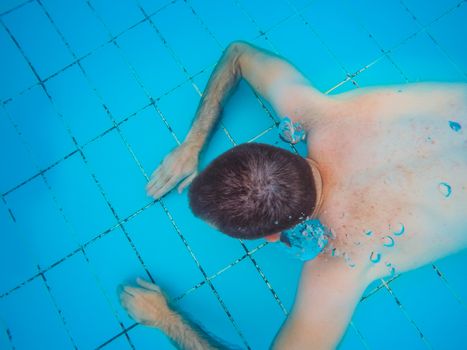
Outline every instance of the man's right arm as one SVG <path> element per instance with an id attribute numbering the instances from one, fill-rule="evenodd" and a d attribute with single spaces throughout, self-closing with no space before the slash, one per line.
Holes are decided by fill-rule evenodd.
<path id="1" fill-rule="evenodd" d="M 159 198 L 172 189 L 180 180 L 185 179 L 179 187 L 179 192 L 191 182 L 197 173 L 198 157 L 221 113 L 224 105 L 241 78 L 245 79 L 255 91 L 266 99 L 280 115 L 287 115 L 294 119 L 301 100 L 310 100 L 310 94 L 317 96 L 322 94 L 312 88 L 306 78 L 292 65 L 282 58 L 272 53 L 244 42 L 234 42 L 227 47 L 212 74 L 198 106 L 192 127 L 183 143 L 163 160 L 161 165 L 153 174 L 147 187 L 148 193 L 155 198 Z"/>

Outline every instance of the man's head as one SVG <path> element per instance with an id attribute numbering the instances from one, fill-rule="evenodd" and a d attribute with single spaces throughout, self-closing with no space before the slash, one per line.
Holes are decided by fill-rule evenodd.
<path id="1" fill-rule="evenodd" d="M 195 215 L 208 222 L 223 232 L 234 237 L 248 239 L 255 239 L 279 232 L 295 225 L 313 212 L 316 201 L 315 185 L 310 167 L 305 159 L 283 149 L 264 144 L 252 143 L 246 143 L 233 148 L 219 156 L 202 172 L 194 179 L 189 191 L 190 206 Z"/>

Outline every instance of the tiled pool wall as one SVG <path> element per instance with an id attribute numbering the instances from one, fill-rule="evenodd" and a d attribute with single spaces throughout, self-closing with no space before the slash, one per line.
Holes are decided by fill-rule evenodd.
<path id="1" fill-rule="evenodd" d="M 51 0 L 7 1 L 0 4 L 0 102 L 1 201 L 0 209 L 0 349 L 167 349 L 174 348 L 161 332 L 135 324 L 119 306 L 116 291 L 119 284 L 133 281 L 138 275 L 157 282 L 167 293 L 175 305 L 201 323 L 206 330 L 241 348 L 266 349 L 291 308 L 300 271 L 300 262 L 280 252 L 275 246 L 261 241 L 239 241 L 223 236 L 193 216 L 188 207 L 186 194 L 171 193 L 158 202 L 146 196 L 144 189 L 148 177 L 164 156 L 184 139 L 209 76 L 224 47 L 234 40 L 243 39 L 285 56 L 298 66 L 322 92 L 333 94 L 367 86 L 424 81 L 467 81 L 467 1 L 440 1 L 404 0 L 400 1 L 278 0 L 167 1 L 133 0 Z M 462 252 L 425 268 L 372 284 L 365 293 L 340 348 L 347 349 L 463 348 L 467 340 L 467 280 L 465 270 L 467 254 Z M 250 141 L 264 142 L 291 149 L 278 139 L 276 128 L 278 119 L 270 107 L 243 82 L 232 97 L 202 159 L 202 166 L 233 145 Z M 303 144 L 291 150 L 304 154 L 306 150 Z"/>

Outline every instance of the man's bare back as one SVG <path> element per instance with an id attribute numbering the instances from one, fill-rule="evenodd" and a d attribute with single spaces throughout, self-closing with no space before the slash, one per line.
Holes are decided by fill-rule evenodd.
<path id="1" fill-rule="evenodd" d="M 323 182 L 322 205 L 317 216 L 335 235 L 329 249 L 305 264 L 295 305 L 274 343 L 275 349 L 330 349 L 336 347 L 365 288 L 375 279 L 415 268 L 465 248 L 467 244 L 467 190 L 467 137 L 464 130 L 455 131 L 449 125 L 450 120 L 467 126 L 467 84 L 421 84 L 365 89 L 334 96 L 326 96 L 314 89 L 306 78 L 284 59 L 243 42 L 237 42 L 229 46 L 212 75 L 199 106 L 194 124 L 184 143 L 164 159 L 148 185 L 148 192 L 158 199 L 183 179 L 182 189 L 197 175 L 197 159 L 230 92 L 243 77 L 255 91 L 269 101 L 278 114 L 302 123 L 308 132 L 308 156 L 317 162 Z M 140 288 L 126 287 L 122 294 L 122 303 L 135 319 L 160 328 L 182 346 L 192 349 L 219 348 L 207 336 L 194 331 L 179 317 L 166 316 L 177 314 L 153 295 L 161 292 L 142 282 Z"/>
<path id="2" fill-rule="evenodd" d="M 467 135 L 463 130 L 455 131 L 450 126 L 449 121 L 454 121 L 462 125 L 467 125 L 467 84 L 415 84 L 415 85 L 365 89 L 336 96 L 336 108 L 329 108 L 329 124 L 321 131 L 317 131 L 310 135 L 308 142 L 309 155 L 316 160 L 328 179 L 336 185 L 327 192 L 332 192 L 321 212 L 320 220 L 335 232 L 337 249 L 348 252 L 352 259 L 366 262 L 372 267 L 374 279 L 389 274 L 394 267 L 398 273 L 415 268 L 460 250 L 467 246 L 467 180 Z M 369 261 L 372 253 L 381 255 L 381 261 L 377 263 Z M 405 232 L 399 236 L 393 235 L 403 228 Z M 396 240 L 392 246 L 390 238 L 384 239 L 389 235 Z M 451 194 L 446 197 L 447 186 L 451 189 Z"/>

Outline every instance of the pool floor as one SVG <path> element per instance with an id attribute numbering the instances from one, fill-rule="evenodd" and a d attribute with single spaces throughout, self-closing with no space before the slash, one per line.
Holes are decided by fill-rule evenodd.
<path id="1" fill-rule="evenodd" d="M 0 158 L 0 349 L 175 349 L 161 332 L 134 323 L 119 305 L 116 290 L 121 283 L 133 283 L 137 276 L 159 283 L 175 305 L 213 334 L 238 348 L 267 349 L 291 308 L 302 264 L 264 241 L 241 241 L 228 238 L 194 217 L 188 207 L 187 194 L 170 193 L 158 202 L 145 195 L 145 185 L 156 166 L 186 136 L 206 82 L 223 49 L 233 40 L 246 40 L 284 56 L 300 68 L 323 93 L 334 94 L 367 86 L 426 81 L 467 81 L 467 4 L 465 0 L 403 0 L 399 1 L 341 0 L 177 0 L 173 1 L 155 0 L 5 0 L 0 3 Z M 417 270 L 373 283 L 364 294 L 339 349 L 345 350 L 366 349 L 467 349 L 467 252 L 463 252 Z M 242 82 L 230 101 L 201 160 L 202 168 L 218 155 L 237 144 L 250 141 L 265 142 L 305 154 L 304 143 L 293 149 L 279 139 L 276 126 L 278 119 L 271 107 Z"/>

